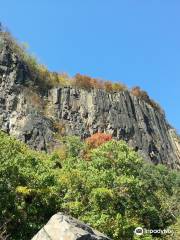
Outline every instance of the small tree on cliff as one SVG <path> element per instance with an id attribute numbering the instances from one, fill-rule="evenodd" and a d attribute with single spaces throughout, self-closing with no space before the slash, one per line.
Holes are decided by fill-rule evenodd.
<path id="1" fill-rule="evenodd" d="M 90 148 L 95 148 L 99 146 L 108 141 L 112 140 L 112 136 L 111 134 L 101 133 L 98 132 L 98 133 L 93 134 L 92 136 L 86 139 L 86 142 Z"/>

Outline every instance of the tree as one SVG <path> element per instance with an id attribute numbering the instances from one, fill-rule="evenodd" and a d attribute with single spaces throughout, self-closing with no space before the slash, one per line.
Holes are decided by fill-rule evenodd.
<path id="1" fill-rule="evenodd" d="M 11 236 L 7 239 L 21 239 L 23 240 L 28 239 L 50 218 L 52 214 L 58 210 L 57 205 L 60 199 L 54 189 L 57 184 L 53 168 L 54 164 L 50 156 L 33 151 L 29 149 L 23 144 L 10 137 L 6 136 L 5 134 L 0 132 L 0 209 L 0 226 L 3 226 L 7 221 L 4 231 Z"/>
<path id="2" fill-rule="evenodd" d="M 177 197 L 176 188 L 177 190 L 179 181 L 175 172 L 172 172 L 163 166 L 157 166 L 145 164 L 143 160 L 123 142 L 120 142 L 112 140 L 105 143 L 99 147 L 92 150 L 90 154 L 90 158 L 88 162 L 75 158 L 71 158 L 65 162 L 60 174 L 60 181 L 63 185 L 65 189 L 65 202 L 62 204 L 65 211 L 89 223 L 95 228 L 106 234 L 115 240 L 124 239 L 126 240 L 135 239 L 133 232 L 136 227 L 141 226 L 148 229 L 165 229 L 175 221 L 172 217 L 172 215 L 168 213 L 166 204 L 172 196 Z M 179 202 L 177 205 L 169 209 L 176 215 L 178 215 L 177 210 Z M 151 235 L 145 235 L 140 239 L 152 239 Z"/>
<path id="3" fill-rule="evenodd" d="M 86 139 L 86 142 L 90 148 L 95 148 L 99 146 L 108 141 L 112 140 L 112 136 L 111 134 L 101 133 L 99 132 L 92 135 L 92 136 Z"/>
<path id="4" fill-rule="evenodd" d="M 89 76 L 78 74 L 76 74 L 74 78 L 74 85 L 80 88 L 89 89 L 91 89 L 93 87 L 91 78 Z"/>
<path id="5" fill-rule="evenodd" d="M 109 81 L 105 81 L 104 83 L 104 87 L 107 92 L 109 92 L 113 91 L 113 87 L 111 82 Z"/>
<path id="6" fill-rule="evenodd" d="M 89 152 L 89 161 L 86 161 L 83 155 L 79 154 L 85 147 L 86 144 L 76 137 L 67 137 L 61 140 L 62 146 L 64 143 L 66 154 L 63 156 L 56 153 L 49 155 L 30 150 L 27 146 L 1 132 L 0 133 L 0 232 L 0 236 L 5 233 L 5 238 L 8 234 L 10 240 L 23 240 L 30 239 L 49 219 L 54 214 L 59 211 L 62 211 L 88 223 L 98 230 L 105 233 L 114 240 L 135 240 L 140 238 L 135 237 L 133 232 L 135 228 L 141 226 L 147 229 L 165 229 L 172 225 L 174 230 L 178 228 L 179 202 L 179 192 L 180 180 L 179 173 L 168 169 L 164 166 L 160 165 L 157 166 L 145 163 L 133 150 L 129 148 L 125 142 L 112 140 L 103 142 L 103 143 Z M 158 238 L 163 239 L 162 235 L 154 236 L 148 234 L 142 236 L 141 239 L 146 240 L 150 240 Z"/>
<path id="7" fill-rule="evenodd" d="M 127 89 L 126 86 L 120 83 L 113 83 L 112 86 L 113 91 L 118 91 L 116 92 L 125 91 Z"/>

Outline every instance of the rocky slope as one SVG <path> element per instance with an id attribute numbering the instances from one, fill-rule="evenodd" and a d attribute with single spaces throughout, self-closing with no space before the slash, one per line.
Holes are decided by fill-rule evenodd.
<path id="1" fill-rule="evenodd" d="M 25 142 L 35 149 L 49 151 L 56 143 L 54 136 L 58 131 L 61 134 L 74 135 L 78 135 L 85 138 L 98 131 L 110 133 L 117 139 L 122 139 L 126 141 L 148 161 L 165 164 L 173 168 L 180 168 L 180 149 L 179 138 L 175 132 L 166 121 L 163 111 L 159 111 L 137 97 L 131 95 L 128 91 L 120 92 L 108 93 L 103 90 L 89 90 L 77 89 L 69 87 L 62 87 L 39 91 L 32 77 L 29 72 L 28 66 L 20 60 L 7 44 L 1 41 L 0 50 L 0 128 L 4 131 L 15 136 L 19 139 Z"/>
<path id="2" fill-rule="evenodd" d="M 52 217 L 49 221 L 32 239 L 33 240 L 110 240 L 110 238 L 109 238 L 97 231 L 93 229 L 89 226 L 72 217 L 65 215 L 61 213 L 58 213 L 53 216 Z"/>

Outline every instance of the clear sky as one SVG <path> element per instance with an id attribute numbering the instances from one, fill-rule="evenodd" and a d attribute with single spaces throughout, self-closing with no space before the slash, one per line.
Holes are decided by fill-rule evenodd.
<path id="1" fill-rule="evenodd" d="M 160 103 L 165 110 L 168 121 L 180 132 L 180 26 L 180 0 L 0 0 L 0 21 L 6 25 L 16 38 L 22 42 L 27 42 L 30 46 L 30 51 L 36 54 L 40 61 L 51 70 L 68 72 L 71 76 L 78 72 L 109 80 L 125 82 L 129 87 L 139 85 L 148 92 L 150 96 Z"/>

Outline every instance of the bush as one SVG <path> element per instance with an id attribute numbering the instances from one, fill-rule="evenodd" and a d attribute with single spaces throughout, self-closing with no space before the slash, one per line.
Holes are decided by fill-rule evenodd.
<path id="1" fill-rule="evenodd" d="M 105 81 L 104 84 L 104 89 L 108 92 L 112 92 L 113 91 L 113 87 L 111 82 L 109 81 Z"/>
<path id="2" fill-rule="evenodd" d="M 101 133 L 98 132 L 98 133 L 93 134 L 92 136 L 86 139 L 86 142 L 90 148 L 95 148 L 103 144 L 108 141 L 112 140 L 112 136 L 111 134 Z"/>
<path id="3" fill-rule="evenodd" d="M 149 97 L 148 93 L 145 91 L 141 90 L 141 88 L 137 86 L 135 88 L 134 86 L 131 90 L 131 93 L 135 96 L 140 98 L 147 103 L 153 107 L 153 108 L 162 113 L 162 111 L 158 103 L 157 103 Z"/>
<path id="4" fill-rule="evenodd" d="M 126 86 L 120 83 L 113 83 L 109 81 L 105 81 L 104 84 L 104 89 L 108 92 L 118 92 L 125 91 L 127 89 Z"/>
<path id="5" fill-rule="evenodd" d="M 94 89 L 103 89 L 108 92 L 112 92 L 114 91 L 118 92 L 123 91 L 127 89 L 126 86 L 120 83 L 113 83 L 110 81 L 105 81 L 93 78 L 90 77 L 86 75 L 82 75 L 78 73 L 79 74 L 76 74 L 73 80 L 72 85 L 78 87 L 78 88 L 82 88 L 87 90 Z"/>
<path id="6" fill-rule="evenodd" d="M 148 95 L 147 92 L 146 92 L 142 90 L 141 89 L 140 87 L 136 86 L 137 87 L 133 87 L 131 90 L 131 92 L 134 96 L 139 97 L 146 101 L 149 101 L 150 100 Z"/>
<path id="7" fill-rule="evenodd" d="M 79 88 L 90 89 L 94 87 L 93 85 L 93 81 L 92 81 L 91 77 L 85 75 L 77 74 L 76 74 L 74 78 L 74 80 L 73 85 Z"/>
<path id="8" fill-rule="evenodd" d="M 115 91 L 119 92 L 127 90 L 127 88 L 124 84 L 118 83 L 112 83 L 112 87 L 113 91 Z"/>

